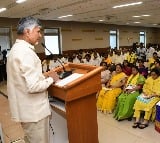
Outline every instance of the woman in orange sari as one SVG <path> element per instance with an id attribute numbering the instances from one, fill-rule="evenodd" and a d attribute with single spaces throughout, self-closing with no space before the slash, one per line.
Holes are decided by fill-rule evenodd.
<path id="1" fill-rule="evenodd" d="M 112 113 L 115 107 L 116 101 L 117 96 L 122 92 L 121 86 L 122 88 L 125 84 L 127 78 L 126 74 L 122 72 L 122 66 L 121 64 L 117 64 L 116 67 L 116 72 L 115 70 L 112 74 L 111 80 L 108 83 L 106 87 L 103 87 L 99 94 L 97 101 L 97 109 L 100 110 L 105 113 Z"/>

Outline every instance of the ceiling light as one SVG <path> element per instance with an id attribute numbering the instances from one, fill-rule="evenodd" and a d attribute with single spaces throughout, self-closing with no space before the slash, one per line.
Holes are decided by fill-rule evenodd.
<path id="1" fill-rule="evenodd" d="M 101 21 L 105 21 L 103 20 L 98 20 Z"/>
<path id="2" fill-rule="evenodd" d="M 67 15 L 58 17 L 59 18 L 64 18 L 69 17 L 74 15 Z"/>
<path id="3" fill-rule="evenodd" d="M 0 12 L 2 12 L 6 10 L 6 8 L 0 8 Z"/>
<path id="4" fill-rule="evenodd" d="M 140 22 L 133 22 L 136 23 L 142 23 Z"/>
<path id="5" fill-rule="evenodd" d="M 146 17 L 151 15 L 143 15 L 141 16 L 146 16 Z"/>
<path id="6" fill-rule="evenodd" d="M 134 2 L 136 3 L 131 3 L 120 5 L 115 6 L 112 8 L 117 8 L 130 6 L 138 5 L 144 3 L 142 2 Z"/>
<path id="7" fill-rule="evenodd" d="M 152 24 L 156 26 L 157 25 L 159 24 Z"/>
<path id="8" fill-rule="evenodd" d="M 22 3 L 26 1 L 27 0 L 16 0 L 16 3 Z"/>
<path id="9" fill-rule="evenodd" d="M 131 16 L 134 17 L 142 17 L 140 16 Z"/>

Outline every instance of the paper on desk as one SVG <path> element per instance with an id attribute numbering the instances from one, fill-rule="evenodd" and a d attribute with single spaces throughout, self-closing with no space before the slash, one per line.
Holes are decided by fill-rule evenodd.
<path id="1" fill-rule="evenodd" d="M 61 80 L 56 83 L 55 84 L 55 85 L 59 86 L 63 87 L 62 86 L 66 85 L 71 82 L 83 76 L 85 74 L 74 73 L 73 74 Z"/>

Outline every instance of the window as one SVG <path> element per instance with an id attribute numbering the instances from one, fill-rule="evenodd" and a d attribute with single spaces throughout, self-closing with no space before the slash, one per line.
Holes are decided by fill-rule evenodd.
<path id="1" fill-rule="evenodd" d="M 44 36 L 45 44 L 47 48 L 46 50 L 45 48 L 45 53 L 46 55 L 50 55 L 52 53 L 53 54 L 61 54 L 61 50 L 60 35 L 60 29 L 58 28 L 46 28 L 48 29 L 44 29 Z M 48 51 L 51 51 L 51 53 L 50 52 Z"/>
<path id="2" fill-rule="evenodd" d="M 7 51 L 7 55 L 10 50 L 11 43 L 9 42 L 11 41 L 10 38 L 10 28 L 0 28 L 0 41 L 1 51 L 6 50 Z"/>
<path id="3" fill-rule="evenodd" d="M 116 46 L 117 48 L 117 30 L 110 30 L 110 46 L 113 50 Z"/>
<path id="4" fill-rule="evenodd" d="M 145 41 L 146 37 L 146 33 L 143 31 L 142 30 L 139 34 L 140 38 L 140 43 L 144 43 L 145 46 L 146 44 L 146 39 Z"/>

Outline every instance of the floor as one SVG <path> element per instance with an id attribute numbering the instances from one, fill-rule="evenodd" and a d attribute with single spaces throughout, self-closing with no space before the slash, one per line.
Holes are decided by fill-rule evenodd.
<path id="1" fill-rule="evenodd" d="M 150 123 L 148 127 L 144 129 L 143 129 L 135 128 L 137 129 L 132 128 L 133 121 L 128 121 L 126 120 L 122 121 L 118 121 L 113 118 L 113 114 L 109 114 L 105 115 L 100 112 L 98 112 L 98 117 L 99 139 L 99 143 L 159 143 L 160 135 L 154 128 L 154 123 Z"/>
<path id="2" fill-rule="evenodd" d="M 151 122 L 147 128 L 143 129 L 133 129 L 132 127 L 133 121 L 126 121 L 128 120 L 121 121 L 117 121 L 113 118 L 113 114 L 106 114 L 106 115 L 98 111 L 97 113 L 98 125 L 99 139 L 99 143 L 159 143 L 160 137 L 160 133 L 157 132 L 154 128 L 154 123 Z M 0 93 L 6 95 L 6 82 L 1 82 L 0 85 Z"/>
<path id="3" fill-rule="evenodd" d="M 11 120 L 11 116 L 9 106 L 8 99 L 6 97 L 6 82 L 2 82 L 4 83 L 0 83 L 0 122 L 1 126 L 0 131 L 1 134 L 0 135 L 2 140 L 3 140 L 5 141 L 1 143 L 24 143 L 23 139 L 24 133 L 23 135 L 23 130 L 20 124 L 15 122 Z"/>

